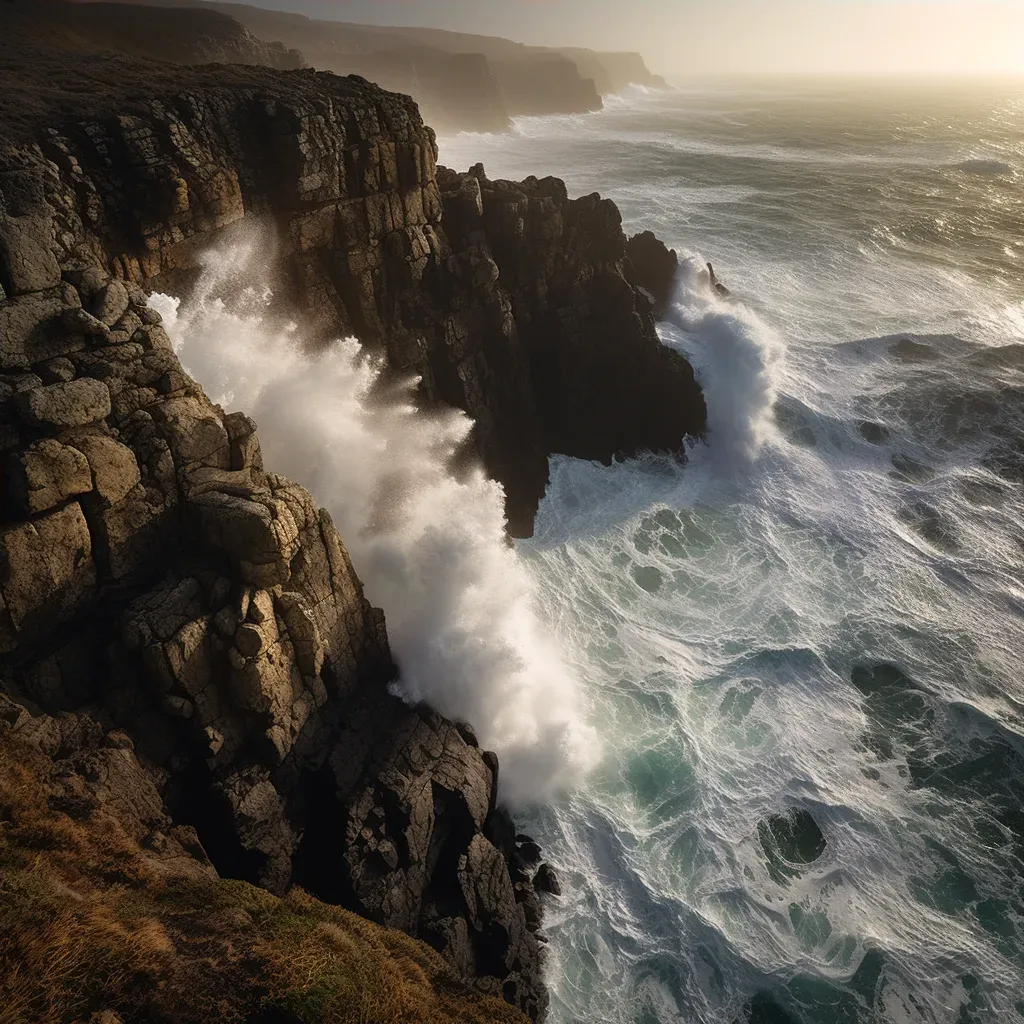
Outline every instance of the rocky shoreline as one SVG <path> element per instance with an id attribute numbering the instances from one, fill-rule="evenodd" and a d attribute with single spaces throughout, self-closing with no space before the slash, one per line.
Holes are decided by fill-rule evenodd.
<path id="1" fill-rule="evenodd" d="M 654 321 L 674 258 L 651 238 L 628 246 L 615 205 L 595 195 L 571 201 L 556 178 L 494 183 L 479 166 L 462 175 L 436 166 L 435 140 L 411 100 L 352 78 L 254 68 L 171 69 L 118 58 L 61 59 L 60 85 L 46 71 L 52 56 L 0 50 L 0 353 L 0 683 L 3 729 L 56 762 L 112 748 L 159 806 L 157 852 L 181 868 L 190 859 L 279 894 L 293 886 L 425 941 L 480 993 L 501 997 L 536 1021 L 545 1013 L 538 888 L 558 884 L 497 802 L 498 758 L 480 748 L 470 727 L 395 698 L 384 613 L 367 602 L 337 530 L 307 491 L 264 467 L 254 422 L 213 405 L 181 366 L 145 294 L 155 289 L 184 294 L 197 274 L 199 254 L 246 222 L 272 227 L 278 241 L 273 267 L 284 299 L 324 338 L 349 333 L 385 351 L 392 368 L 421 376 L 421 400 L 458 406 L 476 419 L 473 445 L 489 474 L 506 485 L 510 533 L 528 535 L 553 452 L 605 460 L 646 450 L 675 450 L 705 428 L 704 402 L 687 361 L 658 343 Z M 133 803 L 132 788 L 109 772 L 80 812 Z"/>

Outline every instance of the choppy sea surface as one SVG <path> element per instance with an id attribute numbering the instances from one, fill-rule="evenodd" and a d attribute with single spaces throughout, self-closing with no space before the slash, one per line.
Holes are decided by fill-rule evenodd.
<path id="1" fill-rule="evenodd" d="M 557 459 L 534 539 L 517 545 L 538 611 L 576 688 L 574 713 L 595 762 L 571 790 L 528 812 L 525 822 L 561 873 L 564 897 L 548 902 L 549 972 L 556 1024 L 755 1021 L 979 1024 L 1024 1019 L 1024 83 L 803 82 L 631 90 L 594 115 L 519 120 L 511 135 L 442 137 L 441 161 L 460 170 L 482 160 L 490 177 L 562 176 L 573 195 L 599 191 L 619 204 L 627 231 L 651 228 L 685 258 L 679 289 L 661 338 L 692 358 L 708 395 L 711 431 L 683 468 L 657 458 L 604 467 Z M 713 297 L 700 270 L 709 258 L 733 297 Z"/>

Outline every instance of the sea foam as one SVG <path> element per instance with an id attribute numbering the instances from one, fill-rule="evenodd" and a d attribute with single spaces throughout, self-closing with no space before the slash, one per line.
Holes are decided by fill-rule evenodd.
<path id="1" fill-rule="evenodd" d="M 273 295 L 261 285 L 252 244 L 207 254 L 201 279 L 188 303 L 157 294 L 150 300 L 162 313 L 179 358 L 216 403 L 248 412 L 257 421 L 266 466 L 304 484 L 332 514 L 372 603 L 384 608 L 392 650 L 402 674 L 395 691 L 410 701 L 426 701 L 446 715 L 472 724 L 482 744 L 500 755 L 500 798 L 513 806 L 539 802 L 576 783 L 597 756 L 594 737 L 581 720 L 576 685 L 535 610 L 532 580 L 519 554 L 505 542 L 502 488 L 476 468 L 456 479 L 449 470 L 452 456 L 471 430 L 472 422 L 457 410 L 428 416 L 412 400 L 416 379 L 384 385 L 381 366 L 352 338 L 339 340 L 313 355 L 306 350 L 298 326 L 272 327 L 268 315 Z"/>

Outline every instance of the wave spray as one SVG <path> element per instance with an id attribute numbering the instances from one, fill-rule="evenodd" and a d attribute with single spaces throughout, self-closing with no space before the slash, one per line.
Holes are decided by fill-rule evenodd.
<path id="1" fill-rule="evenodd" d="M 333 516 L 372 603 L 384 608 L 392 650 L 402 674 L 395 691 L 410 701 L 426 701 L 448 717 L 471 723 L 483 745 L 498 752 L 501 800 L 514 806 L 537 803 L 574 784 L 595 759 L 595 740 L 581 719 L 576 685 L 536 612 L 531 578 L 521 556 L 505 542 L 502 488 L 476 468 L 456 479 L 449 470 L 452 458 L 473 427 L 470 419 L 457 410 L 429 415 L 417 409 L 413 397 L 416 379 L 385 386 L 382 364 L 369 356 L 355 339 L 338 340 L 315 354 L 304 348 L 299 327 L 274 328 L 265 317 L 272 297 L 268 289 L 230 287 L 233 282 L 255 280 L 252 244 L 207 254 L 200 279 L 187 305 L 169 296 L 153 296 L 182 363 L 218 404 L 248 412 L 258 423 L 266 466 L 304 484 Z M 227 287 L 236 294 L 230 308 L 218 296 Z"/>

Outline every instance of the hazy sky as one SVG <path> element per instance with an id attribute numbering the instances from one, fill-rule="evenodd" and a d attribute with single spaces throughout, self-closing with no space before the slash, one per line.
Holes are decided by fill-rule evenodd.
<path id="1" fill-rule="evenodd" d="M 364 23 L 419 25 L 498 35 L 526 42 L 571 44 L 610 49 L 637 49 L 644 53 L 653 69 L 670 74 L 716 71 L 873 71 L 878 72 L 995 71 L 1024 73 L 1024 0 L 625 0 L 351 0 L 246 0 L 260 6 Z"/>

